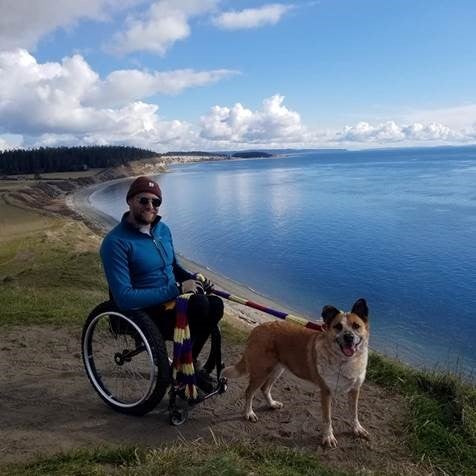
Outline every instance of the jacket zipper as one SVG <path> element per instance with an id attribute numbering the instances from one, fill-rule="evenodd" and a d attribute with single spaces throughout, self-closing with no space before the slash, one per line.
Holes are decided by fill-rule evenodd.
<path id="1" fill-rule="evenodd" d="M 164 262 L 165 265 L 166 263 L 166 257 L 165 250 L 162 244 L 163 243 L 159 243 L 154 239 L 156 238 L 152 238 L 152 240 L 155 246 L 162 258 Z"/>

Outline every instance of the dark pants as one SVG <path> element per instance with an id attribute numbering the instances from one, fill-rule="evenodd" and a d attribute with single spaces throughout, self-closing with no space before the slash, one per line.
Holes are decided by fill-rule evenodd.
<path id="1" fill-rule="evenodd" d="M 193 358 L 196 359 L 210 335 L 211 331 L 215 328 L 220 320 L 223 316 L 224 306 L 222 301 L 219 297 L 212 295 L 194 295 L 189 298 L 188 303 L 187 313 L 192 343 L 192 348 Z M 173 340 L 175 324 L 176 310 L 164 311 L 160 305 L 156 307 L 148 308 L 146 311 L 156 324 L 165 340 Z"/>

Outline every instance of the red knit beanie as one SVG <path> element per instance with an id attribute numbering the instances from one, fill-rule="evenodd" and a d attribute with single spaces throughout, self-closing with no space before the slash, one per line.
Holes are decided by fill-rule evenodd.
<path id="1" fill-rule="evenodd" d="M 154 194 L 162 200 L 162 194 L 159 186 L 156 182 L 149 178 L 145 176 L 140 176 L 132 182 L 129 188 L 126 199 L 127 201 L 134 196 L 140 193 L 148 192 Z"/>

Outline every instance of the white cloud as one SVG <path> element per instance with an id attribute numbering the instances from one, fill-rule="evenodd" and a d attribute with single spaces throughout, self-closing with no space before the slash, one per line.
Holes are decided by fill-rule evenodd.
<path id="1" fill-rule="evenodd" d="M 139 17 L 129 19 L 126 31 L 116 34 L 108 49 L 119 54 L 126 54 L 137 51 L 148 51 L 163 55 L 175 42 L 187 38 L 190 34 L 189 20 L 193 17 L 207 13 L 213 10 L 219 0 L 160 0 L 151 5 L 147 13 Z"/>
<path id="2" fill-rule="evenodd" d="M 239 72 L 228 70 L 196 71 L 189 69 L 150 73 L 137 70 L 121 70 L 115 71 L 108 75 L 104 81 L 97 81 L 85 98 L 85 103 L 91 103 L 111 107 L 121 105 L 133 100 L 146 98 L 158 93 L 172 95 L 177 94 L 190 87 L 202 86 L 215 83 L 238 73 Z"/>
<path id="3" fill-rule="evenodd" d="M 388 121 L 380 124 L 372 125 L 366 122 L 360 122 L 354 126 L 345 126 L 342 131 L 336 134 L 335 139 L 338 142 L 342 142 L 368 144 L 393 144 L 397 143 L 412 144 L 422 142 L 447 143 L 454 142 L 463 142 L 471 140 L 471 136 L 460 131 L 456 131 L 440 123 L 432 122 L 426 124 L 418 122 L 410 124 L 398 124 L 393 121 Z"/>
<path id="4" fill-rule="evenodd" d="M 135 70 L 112 73 L 103 82 L 99 76 L 80 55 L 64 58 L 61 63 L 40 63 L 24 49 L 0 53 L 0 133 L 22 134 L 35 144 L 70 143 L 109 143 L 114 142 L 152 144 L 170 144 L 181 140 L 186 141 L 192 133 L 191 126 L 182 121 L 164 121 L 159 117 L 157 104 L 146 104 L 139 99 L 161 92 L 178 92 L 188 87 L 213 83 L 229 75 L 226 70 L 195 72 L 190 70 L 165 72 L 145 73 Z"/>
<path id="5" fill-rule="evenodd" d="M 60 27 L 70 27 L 75 25 L 77 21 L 83 19 L 98 20 L 105 19 L 108 13 L 129 7 L 145 0 L 40 0 L 0 0 L 0 49 L 7 50 L 18 47 L 31 49 L 35 47 L 40 38 Z"/>
<path id="6" fill-rule="evenodd" d="M 270 4 L 257 8 L 252 8 L 236 11 L 225 12 L 218 15 L 213 19 L 213 23 L 220 28 L 228 30 L 248 29 L 261 27 L 267 25 L 273 25 L 279 22 L 284 15 L 294 7 L 290 5 L 278 4 Z"/>
<path id="7" fill-rule="evenodd" d="M 112 72 L 104 79 L 79 55 L 64 58 L 61 62 L 39 63 L 27 50 L 0 52 L 0 148 L 65 144 L 131 144 L 156 150 L 201 149 L 207 150 L 236 149 L 259 147 L 275 148 L 294 147 L 342 147 L 357 148 L 387 146 L 462 144 L 476 141 L 476 127 L 458 129 L 437 121 L 390 121 L 379 123 L 359 122 L 334 131 L 312 130 L 304 125 L 299 114 L 285 105 L 284 97 L 278 94 L 263 100 L 261 107 L 254 110 L 239 102 L 232 106 L 214 105 L 195 125 L 179 119 L 165 121 L 160 115 L 158 105 L 145 102 L 148 97 L 158 94 L 176 94 L 187 88 L 211 84 L 235 73 L 227 70 L 204 71 L 182 70 L 162 72 L 145 72 L 137 70 L 121 70 Z"/>
<path id="8" fill-rule="evenodd" d="M 437 122 L 398 123 L 394 121 L 388 121 L 376 124 L 365 122 L 345 126 L 340 130 L 329 131 L 313 130 L 303 125 L 299 114 L 284 107 L 284 97 L 276 95 L 263 101 L 261 110 L 253 111 L 238 103 L 231 107 L 215 105 L 200 121 L 200 138 L 214 145 L 216 149 L 226 149 L 259 147 L 270 148 L 274 147 L 281 148 L 295 147 L 300 148 L 338 147 L 359 148 L 390 146 L 400 146 L 460 144 L 470 143 L 476 141 L 476 128 L 457 130 Z"/>
<path id="9" fill-rule="evenodd" d="M 471 129 L 476 127 L 476 104 L 468 104 L 451 107 L 425 110 L 414 110 L 403 115 L 403 119 L 408 122 L 437 122 L 442 123 L 453 129 Z"/>
<path id="10" fill-rule="evenodd" d="M 299 114 L 286 108 L 283 104 L 284 96 L 275 95 L 263 101 L 262 109 L 258 111 L 252 111 L 237 103 L 231 108 L 219 106 L 214 106 L 207 115 L 201 118 L 201 135 L 204 139 L 227 141 L 231 143 L 242 143 L 252 144 L 278 140 L 290 142 L 301 141 L 307 132 L 301 121 Z"/>

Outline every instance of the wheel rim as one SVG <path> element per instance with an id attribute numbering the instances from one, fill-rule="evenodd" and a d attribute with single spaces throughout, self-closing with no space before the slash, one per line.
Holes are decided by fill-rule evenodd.
<path id="1" fill-rule="evenodd" d="M 94 387 L 101 396 L 112 404 L 124 408 L 132 408 L 144 402 L 152 393 L 157 383 L 158 375 L 158 368 L 155 363 L 149 342 L 140 328 L 133 320 L 122 314 L 115 312 L 106 312 L 98 315 L 92 320 L 86 330 L 83 345 L 83 353 L 86 370 Z"/>

